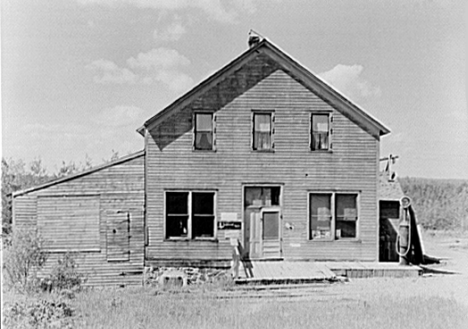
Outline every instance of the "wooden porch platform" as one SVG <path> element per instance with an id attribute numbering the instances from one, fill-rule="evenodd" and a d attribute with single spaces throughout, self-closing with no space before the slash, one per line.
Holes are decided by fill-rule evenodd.
<path id="1" fill-rule="evenodd" d="M 239 270 L 239 276 L 236 280 L 237 284 L 258 283 L 304 283 L 330 281 L 336 280 L 338 276 L 344 276 L 350 278 L 391 277 L 414 277 L 418 276 L 422 273 L 422 269 L 417 266 L 401 266 L 397 263 L 359 262 L 340 262 L 286 261 L 276 260 L 278 261 L 252 261 L 241 263 Z"/>

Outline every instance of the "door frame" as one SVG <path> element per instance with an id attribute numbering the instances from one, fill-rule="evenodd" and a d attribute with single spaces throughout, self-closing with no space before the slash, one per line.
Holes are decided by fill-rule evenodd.
<path id="1" fill-rule="evenodd" d="M 241 202 L 242 210 L 241 212 L 242 216 L 242 221 L 243 225 L 242 234 L 244 238 L 243 240 L 251 238 L 246 235 L 245 200 L 245 192 L 246 188 L 252 187 L 256 187 L 260 188 L 265 187 L 277 187 L 280 189 L 279 196 L 279 206 L 269 206 L 261 207 L 259 212 L 263 218 L 263 212 L 279 212 L 279 247 L 280 251 L 279 258 L 282 258 L 283 250 L 282 246 L 283 238 L 283 228 L 282 230 L 283 222 L 283 201 L 284 187 L 284 183 L 242 183 L 241 188 L 242 192 L 242 204 Z M 250 246 L 244 246 L 245 250 L 249 253 Z M 269 259 L 262 257 L 258 259 Z"/>

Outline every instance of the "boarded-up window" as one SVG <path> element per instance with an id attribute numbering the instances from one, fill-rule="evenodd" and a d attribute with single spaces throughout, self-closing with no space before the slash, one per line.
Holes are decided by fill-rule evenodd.
<path id="1" fill-rule="evenodd" d="M 130 219 L 130 212 L 124 211 L 106 211 L 106 218 L 107 260 L 110 261 L 128 261 L 130 254 Z"/>
<path id="2" fill-rule="evenodd" d="M 57 250 L 99 250 L 100 243 L 99 228 L 100 219 L 99 204 L 99 196 L 50 196 L 38 198 L 38 206 L 37 223 L 39 232 L 46 242 L 46 248 L 52 251 Z"/>

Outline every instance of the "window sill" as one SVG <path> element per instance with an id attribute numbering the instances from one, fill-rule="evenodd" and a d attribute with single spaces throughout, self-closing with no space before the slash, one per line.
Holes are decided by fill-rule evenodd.
<path id="1" fill-rule="evenodd" d="M 271 149 L 267 150 L 251 150 L 252 153 L 275 153 L 275 150 L 274 149 Z"/>
<path id="2" fill-rule="evenodd" d="M 210 242 L 217 243 L 220 241 L 216 238 L 207 238 L 209 237 L 203 238 L 194 238 L 192 239 L 188 238 L 184 238 L 170 237 L 172 238 L 168 238 L 164 239 L 164 242 Z"/>
<path id="3" fill-rule="evenodd" d="M 192 149 L 192 152 L 197 153 L 216 153 L 217 150 L 216 149 L 208 150 L 204 150 Z"/>
<path id="4" fill-rule="evenodd" d="M 336 242 L 340 243 L 347 242 L 358 243 L 362 243 L 362 240 L 358 238 L 343 238 L 339 239 L 309 239 L 308 241 L 315 243 L 325 243 Z"/>
<path id="5" fill-rule="evenodd" d="M 316 153 L 327 154 L 331 154 L 334 152 L 331 150 L 309 150 L 310 153 Z"/>

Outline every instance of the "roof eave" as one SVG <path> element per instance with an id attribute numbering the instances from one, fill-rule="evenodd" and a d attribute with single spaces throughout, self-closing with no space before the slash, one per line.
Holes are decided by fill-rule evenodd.
<path id="1" fill-rule="evenodd" d="M 52 180 L 43 184 L 35 186 L 25 189 L 21 190 L 11 193 L 13 198 L 19 196 L 36 191 L 55 185 L 71 180 L 105 169 L 114 165 L 122 163 L 144 155 L 146 150 L 141 150 L 118 159 L 89 169 L 85 171 L 68 176 Z"/>
<path id="2" fill-rule="evenodd" d="M 193 97 L 212 87 L 222 79 L 225 74 L 237 69 L 238 66 L 243 64 L 244 61 L 259 48 L 269 42 L 265 39 L 258 44 L 250 48 L 239 56 L 237 57 L 212 75 L 195 86 L 189 91 L 177 99 L 172 103 L 143 123 L 143 126 L 137 129 L 138 133 L 143 128 L 150 130 L 161 121 L 170 113 L 172 109 L 177 107 L 181 108 L 187 105 L 191 102 Z"/>

